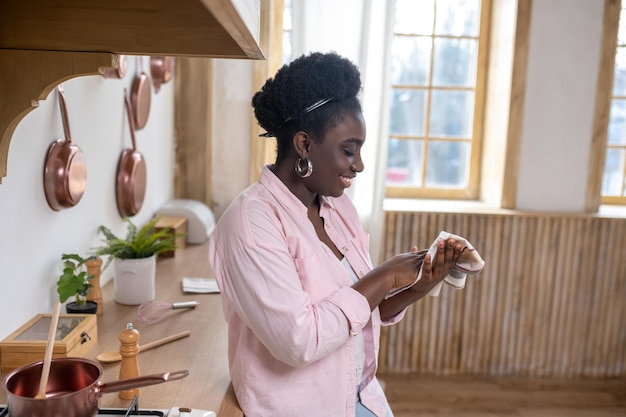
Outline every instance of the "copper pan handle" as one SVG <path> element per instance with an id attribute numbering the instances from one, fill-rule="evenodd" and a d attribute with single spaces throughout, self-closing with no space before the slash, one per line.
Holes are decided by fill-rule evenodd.
<path id="1" fill-rule="evenodd" d="M 133 150 L 137 150 L 135 135 L 135 129 L 134 122 L 132 114 L 132 106 L 126 89 L 124 89 L 124 93 L 125 105 L 129 122 L 131 137 L 133 148 Z"/>
<path id="2" fill-rule="evenodd" d="M 171 381 L 183 379 L 189 375 L 188 370 L 181 370 L 179 371 L 148 375 L 135 378 L 125 379 L 113 382 L 100 384 L 94 389 L 101 394 L 114 392 L 158 384 Z"/>
<path id="3" fill-rule="evenodd" d="M 62 85 L 61 84 L 57 87 L 58 93 L 59 102 L 61 113 L 63 126 L 65 137 L 67 142 L 72 142 L 70 129 L 65 98 Z"/>

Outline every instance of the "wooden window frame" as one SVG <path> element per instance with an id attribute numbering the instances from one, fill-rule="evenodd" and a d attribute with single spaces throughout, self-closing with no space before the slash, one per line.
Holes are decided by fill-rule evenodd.
<path id="1" fill-rule="evenodd" d="M 608 196 L 602 196 L 601 190 L 608 144 L 608 128 L 613 87 L 615 58 L 617 46 L 617 40 L 619 25 L 619 20 L 622 2 L 621 0 L 605 0 L 603 23 L 603 34 L 601 48 L 594 119 L 593 133 L 590 150 L 589 173 L 585 211 L 593 213 L 598 211 L 601 204 L 622 205 L 626 204 L 626 197 Z"/>
<path id="2" fill-rule="evenodd" d="M 474 114 L 471 140 L 471 148 L 469 163 L 468 183 L 466 188 L 428 188 L 424 186 L 418 187 L 397 186 L 385 185 L 385 194 L 387 198 L 419 198 L 476 200 L 479 196 L 479 188 L 482 138 L 483 132 L 483 119 L 485 106 L 486 80 L 488 61 L 489 35 L 491 0 L 481 0 L 480 21 L 478 37 L 468 37 L 464 36 L 459 38 L 470 38 L 478 40 L 478 50 L 475 87 L 471 90 L 475 92 L 474 105 Z M 391 135 L 387 131 L 387 139 L 396 138 L 416 139 L 417 137 L 397 135 Z M 432 90 L 432 67 L 430 73 L 431 79 L 426 87 L 418 88 Z M 428 115 L 430 110 L 430 99 L 426 103 Z M 395 87 L 406 88 L 407 86 L 399 85 L 395 86 L 390 85 L 391 90 Z M 428 141 L 428 133 L 427 128 L 423 140 Z M 467 88 L 454 88 L 455 91 L 467 90 Z M 425 163 L 422 169 L 426 169 Z M 422 176 L 425 180 L 425 172 Z M 433 63 L 431 58 L 431 68 Z"/>

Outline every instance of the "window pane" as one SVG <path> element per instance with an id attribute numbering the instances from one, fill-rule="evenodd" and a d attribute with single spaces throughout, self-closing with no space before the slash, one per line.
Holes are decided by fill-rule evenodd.
<path id="1" fill-rule="evenodd" d="M 436 16 L 435 35 L 466 36 L 477 36 L 479 32 L 479 24 L 480 0 L 437 0 L 436 7 Z"/>
<path id="2" fill-rule="evenodd" d="M 291 61 L 292 57 L 292 0 L 284 0 L 283 16 L 282 27 L 283 27 L 282 36 L 282 64 L 286 64 Z"/>
<path id="3" fill-rule="evenodd" d="M 285 64 L 289 63 L 291 61 L 292 53 L 291 32 L 283 32 L 282 47 L 282 63 Z"/>
<path id="4" fill-rule="evenodd" d="M 395 10 L 395 22 L 394 33 L 431 35 L 433 30 L 434 16 L 434 0 L 397 0 Z"/>
<path id="5" fill-rule="evenodd" d="M 284 2 L 283 17 L 283 30 L 286 31 L 291 31 L 292 29 L 292 1 L 290 0 L 285 0 Z"/>
<path id="6" fill-rule="evenodd" d="M 393 41 L 392 48 L 391 79 L 393 84 L 405 84 L 418 85 L 422 86 L 427 84 L 429 77 L 432 42 L 430 37 L 418 37 L 396 36 Z"/>
<path id="7" fill-rule="evenodd" d="M 621 12 L 620 13 L 620 17 L 618 33 L 618 44 L 622 45 L 626 44 L 626 7 L 622 6 Z"/>
<path id="8" fill-rule="evenodd" d="M 426 179 L 426 187 L 446 187 L 463 188 L 467 186 L 468 159 L 469 149 L 468 143 L 464 142 L 429 141 L 428 146 L 428 153 Z"/>
<path id="9" fill-rule="evenodd" d="M 626 145 L 626 100 L 622 99 L 613 99 L 611 105 L 608 132 L 608 143 L 611 145 Z"/>
<path id="10" fill-rule="evenodd" d="M 412 186 L 414 187 L 422 185 L 423 140 L 403 140 L 395 138 L 391 138 L 388 143 L 388 156 L 386 180 L 387 185 L 404 186 Z"/>
<path id="11" fill-rule="evenodd" d="M 471 138 L 473 114 L 474 92 L 458 91 L 432 90 L 430 121 L 430 136 L 448 137 L 467 138 Z"/>
<path id="12" fill-rule="evenodd" d="M 393 89 L 391 96 L 390 123 L 390 133 L 397 134 L 420 136 L 424 135 L 425 106 L 426 92 L 422 90 Z"/>
<path id="13" fill-rule="evenodd" d="M 432 84 L 435 86 L 456 86 L 471 87 L 475 86 L 477 59 L 477 48 L 478 44 L 476 40 L 464 39 L 437 38 L 435 41 L 434 60 L 433 79 Z"/>
<path id="14" fill-rule="evenodd" d="M 615 61 L 614 81 L 613 90 L 613 96 L 626 96 L 626 47 L 621 47 L 617 49 Z"/>
<path id="15" fill-rule="evenodd" d="M 602 190 L 601 194 L 607 196 L 618 196 L 625 195 L 623 188 L 624 166 L 626 155 L 626 150 L 622 149 L 608 149 L 602 184 Z"/>

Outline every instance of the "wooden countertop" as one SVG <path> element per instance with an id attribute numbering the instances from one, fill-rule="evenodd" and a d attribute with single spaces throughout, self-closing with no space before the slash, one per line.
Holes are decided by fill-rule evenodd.
<path id="1" fill-rule="evenodd" d="M 190 246 L 178 251 L 174 257 L 160 257 L 157 262 L 156 299 L 169 302 L 196 300 L 200 303 L 195 309 L 170 311 L 167 320 L 149 326 L 137 320 L 137 306 L 126 306 L 118 304 L 113 299 L 114 289 L 112 280 L 103 286 L 104 311 L 97 318 L 98 342 L 85 357 L 94 360 L 99 353 L 119 350 L 119 334 L 130 321 L 140 333 L 139 345 L 188 330 L 192 332 L 190 336 L 144 352 L 138 356 L 139 367 L 142 375 L 189 369 L 190 375 L 183 379 L 140 388 L 139 408 L 168 409 L 176 406 L 215 411 L 218 417 L 242 417 L 243 413 L 239 407 L 230 383 L 227 353 L 227 326 L 223 316 L 219 294 L 183 294 L 181 283 L 183 277 L 211 277 L 212 273 L 208 263 L 207 244 Z M 119 398 L 117 393 L 103 394 L 100 400 L 100 408 L 127 407 L 130 402 Z M 120 362 L 102 365 L 104 371 L 100 381 L 105 382 L 118 381 Z M 6 404 L 6 395 L 3 390 L 0 394 L 0 404 Z"/>

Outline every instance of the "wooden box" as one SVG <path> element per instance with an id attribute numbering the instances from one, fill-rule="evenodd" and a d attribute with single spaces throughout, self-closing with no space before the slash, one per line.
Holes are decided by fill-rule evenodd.
<path id="1" fill-rule="evenodd" d="M 177 234 L 178 236 L 175 243 L 176 245 L 176 249 L 172 251 L 163 252 L 158 255 L 161 256 L 175 256 L 177 250 L 183 249 L 186 245 L 187 223 L 187 219 L 184 217 L 178 217 L 164 216 L 159 219 L 155 225 L 156 231 L 167 228 L 171 229 L 172 233 Z"/>
<path id="2" fill-rule="evenodd" d="M 0 371 L 4 373 L 26 364 L 43 360 L 51 321 L 51 314 L 39 314 L 11 334 L 0 343 Z M 52 357 L 83 357 L 97 343 L 97 319 L 95 314 L 61 314 L 59 318 Z"/>

